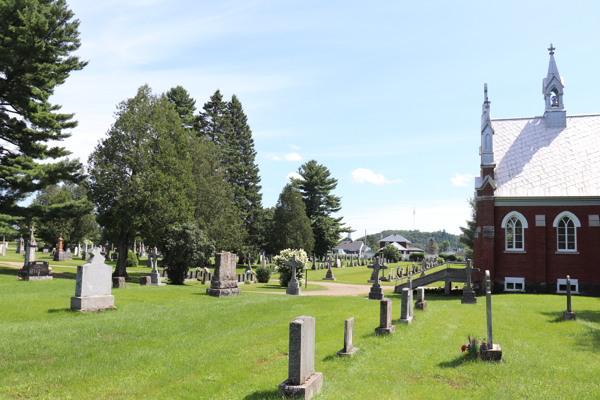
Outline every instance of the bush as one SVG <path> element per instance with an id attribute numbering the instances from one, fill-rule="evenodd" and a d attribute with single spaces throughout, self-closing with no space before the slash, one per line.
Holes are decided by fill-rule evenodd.
<path id="1" fill-rule="evenodd" d="M 128 269 L 133 268 L 138 266 L 138 261 L 137 254 L 132 251 L 128 251 L 127 263 L 127 267 Z"/>
<path id="2" fill-rule="evenodd" d="M 266 268 L 261 266 L 256 269 L 256 273 L 258 282 L 261 283 L 268 283 L 271 277 L 271 272 L 270 270 Z"/>
<path id="3" fill-rule="evenodd" d="M 424 253 L 413 253 L 409 255 L 409 260 L 414 262 L 418 262 L 422 261 L 424 257 Z"/>
<path id="4" fill-rule="evenodd" d="M 286 288 L 291 278 L 292 268 L 284 264 L 293 259 L 293 255 L 296 255 L 296 260 L 304 265 L 296 268 L 296 278 L 301 284 L 303 281 L 303 275 L 304 267 L 308 262 L 308 257 L 303 249 L 286 249 L 281 251 L 279 255 L 272 258 L 274 262 L 277 265 L 280 276 L 280 285 Z"/>
<path id="5" fill-rule="evenodd" d="M 183 284 L 190 265 L 195 266 L 208 259 L 214 253 L 215 249 L 213 242 L 205 236 L 204 232 L 194 223 L 186 223 L 182 224 L 176 224 L 168 228 L 164 242 L 165 256 L 162 264 L 168 267 L 168 276 L 170 281 L 174 284 Z"/>

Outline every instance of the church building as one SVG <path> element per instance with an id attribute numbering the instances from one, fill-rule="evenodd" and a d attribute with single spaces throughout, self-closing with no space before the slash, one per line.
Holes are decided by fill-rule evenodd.
<path id="1" fill-rule="evenodd" d="M 474 266 L 480 269 L 476 278 L 483 280 L 484 271 L 489 269 L 495 292 L 566 293 L 566 275 L 570 276 L 574 293 L 600 296 L 600 114 L 580 115 L 567 115 L 564 102 L 564 81 L 559 74 L 554 55 L 555 48 L 549 45 L 550 58 L 547 74 L 542 83 L 543 102 L 543 116 L 492 119 L 486 83 L 481 121 L 480 176 L 475 179 L 476 227 L 474 238 Z"/>

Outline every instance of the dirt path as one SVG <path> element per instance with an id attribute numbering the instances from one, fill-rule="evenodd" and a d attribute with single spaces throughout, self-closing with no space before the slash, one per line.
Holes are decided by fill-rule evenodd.
<path id="1" fill-rule="evenodd" d="M 317 281 L 308 281 L 309 284 L 312 284 L 326 287 L 328 290 L 306 291 L 302 290 L 300 296 L 350 296 L 367 295 L 372 287 L 368 285 L 346 284 L 340 283 Z M 244 293 L 256 293 L 279 294 L 286 294 L 281 292 L 271 292 L 253 291 Z M 382 286 L 384 291 L 390 291 L 395 288 L 392 286 Z"/>

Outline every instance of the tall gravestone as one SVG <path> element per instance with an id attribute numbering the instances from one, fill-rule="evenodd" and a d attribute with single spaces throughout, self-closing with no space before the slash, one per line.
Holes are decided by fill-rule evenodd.
<path id="1" fill-rule="evenodd" d="M 162 279 L 158 270 L 157 265 L 157 259 L 158 255 L 156 246 L 152 250 L 151 256 L 152 260 L 151 265 L 152 269 L 151 276 L 151 285 L 156 286 L 165 286 L 166 284 L 161 282 Z"/>
<path id="2" fill-rule="evenodd" d="M 472 268 L 472 260 L 467 260 L 467 266 L 465 269 L 467 276 L 467 284 L 463 290 L 463 295 L 461 299 L 461 304 L 476 304 L 477 300 L 474 288 L 472 286 L 472 273 L 475 271 L 479 271 L 479 269 Z"/>
<path id="3" fill-rule="evenodd" d="M 572 307 L 571 288 L 571 282 L 570 277 L 571 276 L 567 275 L 566 280 L 567 302 L 567 310 L 564 311 L 564 320 L 575 320 L 576 318 L 576 313 L 572 311 Z"/>
<path id="4" fill-rule="evenodd" d="M 211 288 L 206 289 L 206 293 L 214 297 L 222 297 L 239 295 L 241 291 L 237 285 L 236 272 L 236 254 L 227 252 L 216 253 L 216 267 L 211 282 Z"/>
<path id="5" fill-rule="evenodd" d="M 318 269 L 317 268 L 316 265 L 316 261 L 315 254 L 313 254 L 312 259 L 312 265 L 311 269 L 314 270 Z"/>
<path id="6" fill-rule="evenodd" d="M 488 333 L 487 344 L 480 349 L 480 354 L 482 359 L 486 361 L 500 361 L 502 357 L 502 351 L 501 347 L 497 344 L 493 344 L 492 325 L 492 307 L 491 286 L 490 273 L 488 269 L 485 273 L 486 301 L 486 306 L 487 328 Z"/>
<path id="7" fill-rule="evenodd" d="M 368 299 L 379 300 L 383 299 L 384 295 L 383 290 L 380 284 L 379 277 L 379 271 L 387 268 L 388 267 L 382 264 L 379 257 L 377 257 L 372 265 L 367 267 L 373 269 L 373 272 L 371 278 L 367 283 L 373 283 L 368 296 Z"/>
<path id="8" fill-rule="evenodd" d="M 104 263 L 104 259 L 99 248 L 92 249 L 90 262 L 77 267 L 75 296 L 71 297 L 71 309 L 81 311 L 92 311 L 110 309 L 115 309 L 115 296 L 112 295 L 112 267 Z"/>
<path id="9" fill-rule="evenodd" d="M 297 318 L 289 324 L 289 340 L 288 363 L 288 379 L 283 382 L 279 385 L 279 393 L 287 397 L 306 399 L 312 398 L 314 394 L 320 392 L 323 384 L 323 373 L 315 372 L 316 350 L 316 318 L 307 316 L 302 316 Z"/>
<path id="10" fill-rule="evenodd" d="M 337 353 L 338 356 L 351 356 L 355 354 L 360 348 L 353 347 L 353 339 L 354 321 L 354 317 L 345 320 L 344 325 L 344 348 Z"/>
<path id="11" fill-rule="evenodd" d="M 64 240 L 62 237 L 62 233 L 57 240 L 56 252 L 55 252 L 53 260 L 58 261 L 71 260 L 71 253 L 64 250 Z"/>
<path id="12" fill-rule="evenodd" d="M 425 288 L 423 287 L 418 287 L 417 290 L 417 300 L 415 304 L 415 308 L 419 310 L 427 311 L 428 307 L 428 303 L 425 299 Z"/>
<path id="13" fill-rule="evenodd" d="M 26 266 L 30 263 L 36 261 L 36 255 L 37 243 L 34 236 L 34 232 L 35 230 L 33 226 L 30 228 L 31 234 L 29 240 L 28 240 L 25 252 L 25 261 L 24 266 Z"/>
<path id="14" fill-rule="evenodd" d="M 333 274 L 332 269 L 332 260 L 330 256 L 329 255 L 327 262 L 327 266 L 328 270 L 325 277 L 324 276 L 323 280 L 331 280 L 335 281 L 336 279 Z"/>
<path id="15" fill-rule="evenodd" d="M 392 324 L 392 300 L 387 298 L 380 300 L 380 323 L 379 327 L 375 328 L 375 334 L 389 334 L 395 332 L 396 326 Z"/>
<path id="16" fill-rule="evenodd" d="M 402 288 L 401 311 L 401 315 L 400 322 L 402 323 L 411 324 L 413 319 L 412 310 L 412 289 L 406 288 Z"/>
<path id="17" fill-rule="evenodd" d="M 21 236 L 17 245 L 17 254 L 24 254 L 25 250 L 25 243 L 23 237 Z"/>
<path id="18" fill-rule="evenodd" d="M 291 277 L 286 290 L 286 294 L 293 295 L 300 295 L 301 290 L 300 285 L 296 277 L 296 268 L 303 265 L 303 263 L 296 261 L 296 255 L 293 255 L 292 259 L 285 263 L 286 266 L 290 266 L 292 268 L 292 272 Z"/>

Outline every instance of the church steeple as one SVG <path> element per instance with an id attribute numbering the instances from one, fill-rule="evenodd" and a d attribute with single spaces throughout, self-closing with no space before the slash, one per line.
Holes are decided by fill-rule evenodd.
<path id="1" fill-rule="evenodd" d="M 488 100 L 487 83 L 484 83 L 484 101 L 482 106 L 481 127 L 481 146 L 480 150 L 481 158 L 481 165 L 494 165 L 493 138 L 494 131 L 491 124 L 490 105 L 491 102 Z"/>
<path id="2" fill-rule="evenodd" d="M 551 128 L 556 127 L 566 127 L 566 110 L 564 109 L 563 96 L 564 82 L 558 71 L 558 70 L 554 56 L 554 48 L 551 43 L 549 50 L 550 57 L 548 69 L 547 77 L 543 79 L 543 91 L 545 103 L 545 111 L 544 116 L 546 120 L 546 125 Z"/>

